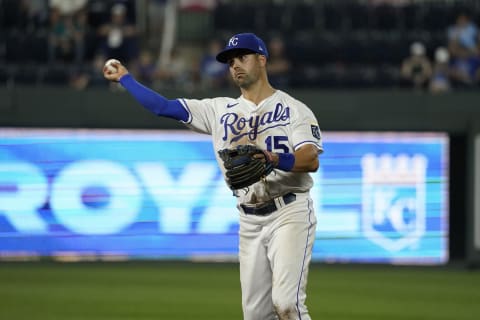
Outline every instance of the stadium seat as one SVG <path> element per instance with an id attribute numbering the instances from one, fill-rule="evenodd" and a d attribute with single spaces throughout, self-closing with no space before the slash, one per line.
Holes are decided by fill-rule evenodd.
<path id="1" fill-rule="evenodd" d="M 309 30 L 313 32 L 316 25 L 317 16 L 316 15 L 316 8 L 314 4 L 300 3 L 295 5 L 291 9 L 291 28 L 298 30 Z"/>
<path id="2" fill-rule="evenodd" d="M 291 24 L 289 6 L 281 1 L 280 3 L 274 2 L 268 2 L 263 4 L 259 4 L 258 10 L 259 18 L 257 19 L 259 27 L 259 30 L 263 33 L 271 34 L 274 33 L 281 33 L 283 34 L 291 32 Z"/>
<path id="3" fill-rule="evenodd" d="M 390 31 L 399 30 L 401 26 L 401 11 L 397 8 L 391 5 L 387 5 L 383 4 L 385 5 L 380 5 L 372 9 L 372 15 L 374 18 L 372 24 L 373 29 L 385 31 L 386 32 Z"/>
<path id="4" fill-rule="evenodd" d="M 346 18 L 349 31 L 366 31 L 371 29 L 372 25 L 372 10 L 367 6 L 363 4 L 357 3 L 351 3 L 346 5 L 344 10 L 344 14 L 343 14 Z"/>
<path id="5" fill-rule="evenodd" d="M 346 20 L 345 11 L 341 4 L 327 3 L 329 4 L 324 5 L 322 11 L 323 13 L 322 18 L 323 22 L 323 26 L 326 31 L 334 32 L 338 32 L 343 30 L 345 26 Z"/>
<path id="6" fill-rule="evenodd" d="M 223 30 L 233 33 L 252 31 L 256 30 L 256 8 L 252 4 L 244 3 L 231 3 L 220 3 L 217 7 L 213 14 L 213 21 L 214 29 L 218 31 Z"/>

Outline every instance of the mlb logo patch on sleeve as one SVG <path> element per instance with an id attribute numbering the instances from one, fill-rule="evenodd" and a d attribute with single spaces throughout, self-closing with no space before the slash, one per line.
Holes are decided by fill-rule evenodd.
<path id="1" fill-rule="evenodd" d="M 311 127 L 311 129 L 313 137 L 318 138 L 316 139 L 321 139 L 321 136 L 319 126 L 317 125 L 312 124 Z"/>

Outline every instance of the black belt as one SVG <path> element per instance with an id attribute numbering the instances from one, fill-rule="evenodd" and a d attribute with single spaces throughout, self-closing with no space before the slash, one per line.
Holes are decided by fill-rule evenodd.
<path id="1" fill-rule="evenodd" d="M 277 210 L 277 206 L 274 199 L 272 199 L 265 202 L 260 205 L 250 205 L 240 204 L 240 206 L 245 214 L 257 215 L 262 216 L 268 215 Z M 296 200 L 296 195 L 293 193 L 288 193 L 280 197 L 282 198 L 285 205 L 289 204 Z"/>

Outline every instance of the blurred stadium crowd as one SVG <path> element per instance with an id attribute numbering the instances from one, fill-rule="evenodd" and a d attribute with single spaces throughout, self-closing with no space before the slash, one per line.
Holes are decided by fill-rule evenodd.
<path id="1" fill-rule="evenodd" d="M 91 87 L 108 85 L 99 73 L 106 58 L 115 57 L 126 63 L 139 80 L 158 89 L 166 88 L 186 90 L 221 88 L 231 86 L 227 68 L 215 61 L 215 54 L 231 34 L 252 31 L 267 40 L 270 53 L 269 70 L 273 84 L 278 87 L 310 88 L 410 88 L 434 92 L 478 89 L 480 82 L 480 0 L 297 0 L 257 0 L 253 1 L 197 0 L 0 0 L 0 84 L 45 85 L 68 85 L 79 90 Z M 166 36 L 173 33 L 173 39 L 165 52 Z M 169 10 L 174 7 L 175 20 Z M 177 25 L 170 29 L 168 21 Z"/>

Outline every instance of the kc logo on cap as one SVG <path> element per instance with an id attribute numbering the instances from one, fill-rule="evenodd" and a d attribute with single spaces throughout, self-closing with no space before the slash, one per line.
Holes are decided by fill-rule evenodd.
<path id="1" fill-rule="evenodd" d="M 234 36 L 233 37 L 232 36 L 228 42 L 228 46 L 237 46 L 238 42 L 238 37 Z"/>

